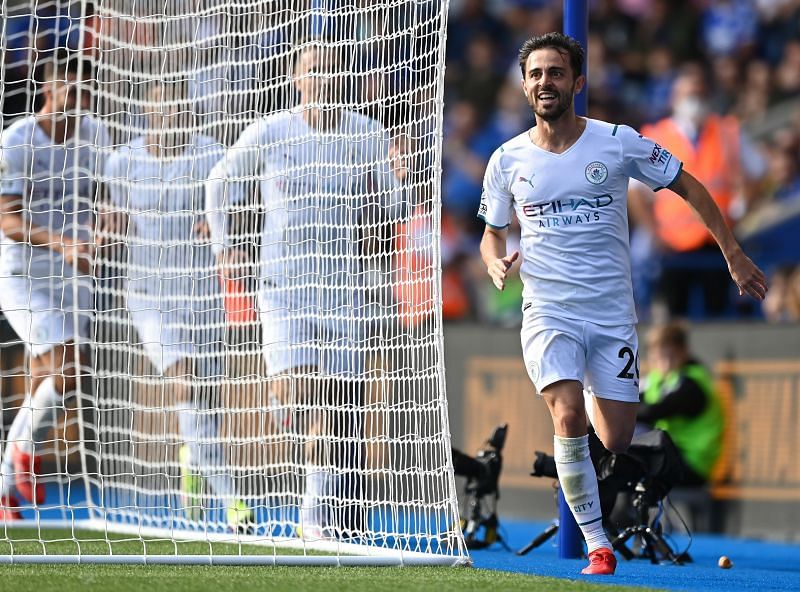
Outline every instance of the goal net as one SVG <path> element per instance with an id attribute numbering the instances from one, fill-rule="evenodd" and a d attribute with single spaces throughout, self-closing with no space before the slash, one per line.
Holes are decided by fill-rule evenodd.
<path id="1" fill-rule="evenodd" d="M 0 296 L 6 338 L 2 350 L 4 422 L 0 548 L 3 561 L 53 561 L 452 564 L 468 562 L 458 518 L 445 393 L 440 305 L 439 223 L 444 49 L 447 3 L 436 0 L 116 0 L 4 2 L 1 203 Z"/>

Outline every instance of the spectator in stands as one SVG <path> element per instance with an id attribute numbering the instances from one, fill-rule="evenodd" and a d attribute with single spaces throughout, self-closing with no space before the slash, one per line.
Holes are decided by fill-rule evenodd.
<path id="1" fill-rule="evenodd" d="M 683 68 L 676 81 L 672 91 L 671 116 L 642 129 L 642 134 L 662 145 L 683 162 L 685 169 L 703 181 L 730 226 L 737 215 L 736 209 L 754 198 L 766 167 L 762 157 L 742 131 L 738 121 L 731 117 L 722 117 L 710 112 L 704 70 L 698 65 L 694 64 Z M 636 253 L 634 264 L 640 266 L 658 265 L 661 271 L 655 288 L 672 316 L 698 312 L 690 303 L 693 291 L 702 290 L 705 314 L 718 316 L 725 313 L 729 305 L 729 288 L 728 273 L 707 230 L 687 203 L 669 190 L 653 193 L 641 184 L 633 182 L 630 193 L 631 213 L 639 227 L 637 231 L 649 233 L 654 251 L 649 258 Z"/>
<path id="2" fill-rule="evenodd" d="M 682 485 L 697 486 L 707 482 L 721 453 L 724 424 L 723 411 L 709 370 L 693 357 L 689 348 L 687 331 L 683 325 L 674 322 L 651 328 L 647 338 L 649 371 L 642 382 L 641 405 L 637 414 L 637 421 L 668 432 L 682 456 L 685 465 Z"/>
<path id="3" fill-rule="evenodd" d="M 800 322 L 800 265 L 786 265 L 778 268 L 773 274 L 771 280 L 772 287 L 762 305 L 762 310 L 767 321 L 773 323 Z"/>

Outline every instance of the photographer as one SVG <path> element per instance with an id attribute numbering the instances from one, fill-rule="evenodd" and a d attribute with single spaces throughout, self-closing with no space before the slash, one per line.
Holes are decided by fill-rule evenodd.
<path id="1" fill-rule="evenodd" d="M 688 346 L 687 330 L 679 323 L 674 322 L 655 327 L 647 334 L 649 370 L 643 382 L 642 403 L 637 414 L 638 421 L 663 430 L 669 434 L 680 452 L 684 465 L 684 479 L 676 485 L 688 486 L 699 486 L 706 483 L 721 452 L 724 418 L 720 402 L 714 389 L 713 380 L 708 370 L 692 356 Z"/>

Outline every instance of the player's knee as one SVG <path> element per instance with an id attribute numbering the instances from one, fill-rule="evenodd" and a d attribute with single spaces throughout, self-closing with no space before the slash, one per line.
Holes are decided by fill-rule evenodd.
<path id="1" fill-rule="evenodd" d="M 585 412 L 583 408 L 561 405 L 553 409 L 553 420 L 557 433 L 566 434 L 573 436 L 585 435 L 587 428 Z"/>
<path id="2" fill-rule="evenodd" d="M 613 453 L 618 454 L 625 453 L 629 447 L 632 439 L 632 435 L 626 434 L 611 434 L 601 438 L 602 442 L 606 449 Z"/>

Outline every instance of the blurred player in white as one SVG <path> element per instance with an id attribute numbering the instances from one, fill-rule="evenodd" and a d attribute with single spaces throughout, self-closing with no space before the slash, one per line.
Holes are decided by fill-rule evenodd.
<path id="1" fill-rule="evenodd" d="M 183 445 L 179 450 L 184 513 L 195 521 L 203 516 L 205 487 L 225 505 L 228 524 L 239 531 L 249 529 L 252 514 L 245 503 L 236 497 L 234 483 L 225 459 L 219 424 L 219 384 L 223 374 L 224 311 L 204 214 L 204 182 L 212 168 L 225 152 L 213 138 L 192 132 L 192 111 L 185 95 L 185 84 L 179 81 L 156 83 L 149 89 L 145 110 L 149 131 L 113 153 L 106 163 L 104 177 L 112 211 L 108 215 L 120 214 L 126 223 L 128 255 L 127 306 L 146 355 L 158 373 L 166 378 L 177 414 L 179 430 Z"/>
<path id="2" fill-rule="evenodd" d="M 531 379 L 549 407 L 555 430 L 554 447 L 560 485 L 587 542 L 590 562 L 583 574 L 613 574 L 617 563 L 603 527 L 596 477 L 589 455 L 584 387 L 594 395 L 590 412 L 597 435 L 611 452 L 624 452 L 633 435 L 638 404 L 638 347 L 631 282 L 626 200 L 629 177 L 634 177 L 654 190 L 669 186 L 696 210 L 718 243 L 740 292 L 762 300 L 768 288 L 763 274 L 742 251 L 705 188 L 684 170 L 668 151 L 628 127 L 580 117 L 575 114 L 573 98 L 586 84 L 582 72 L 583 52 L 577 41 L 556 32 L 525 41 L 520 52 L 523 91 L 536 117 L 536 126 L 503 144 L 491 157 L 486 171 L 479 212 L 486 224 L 480 252 L 496 288 L 503 290 L 507 272 L 520 253 L 507 254 L 506 238 L 513 208 L 521 225 L 521 275 L 524 283 L 522 341 L 524 360 Z"/>
<path id="3" fill-rule="evenodd" d="M 380 123 L 342 107 L 338 94 L 351 85 L 335 53 L 343 48 L 314 42 L 297 51 L 292 78 L 299 95 L 298 107 L 271 115 L 248 126 L 208 178 L 207 209 L 212 241 L 223 274 L 234 274 L 243 264 L 247 256 L 233 245 L 227 226 L 227 212 L 245 199 L 243 181 L 257 179 L 264 213 L 258 271 L 260 316 L 267 372 L 272 378 L 270 396 L 278 413 L 273 414 L 285 429 L 296 430 L 305 441 L 305 491 L 301 504 L 301 535 L 307 538 L 342 536 L 355 529 L 359 492 L 358 471 L 363 465 L 363 447 L 355 442 L 361 439 L 362 378 L 371 319 L 367 312 L 363 238 L 381 221 L 398 217 L 400 194 L 388 160 L 388 139 Z M 315 409 L 293 418 L 293 408 Z"/>
<path id="4" fill-rule="evenodd" d="M 76 341 L 87 340 L 92 308 L 93 210 L 98 152 L 110 144 L 106 132 L 96 120 L 84 114 L 91 105 L 91 65 L 75 57 L 60 56 L 46 67 L 41 88 L 44 100 L 40 111 L 17 121 L 2 132 L 0 143 L 0 308 L 26 347 L 30 365 L 30 390 L 10 429 L 0 472 L 0 509 L 7 519 L 17 518 L 15 492 L 30 503 L 43 504 L 46 490 L 36 477 L 40 470 L 40 453 L 47 447 L 45 437 L 64 411 L 64 399 L 75 390 L 88 363 L 88 352 L 82 351 Z M 84 377 L 80 389 L 86 392 L 90 381 Z"/>

